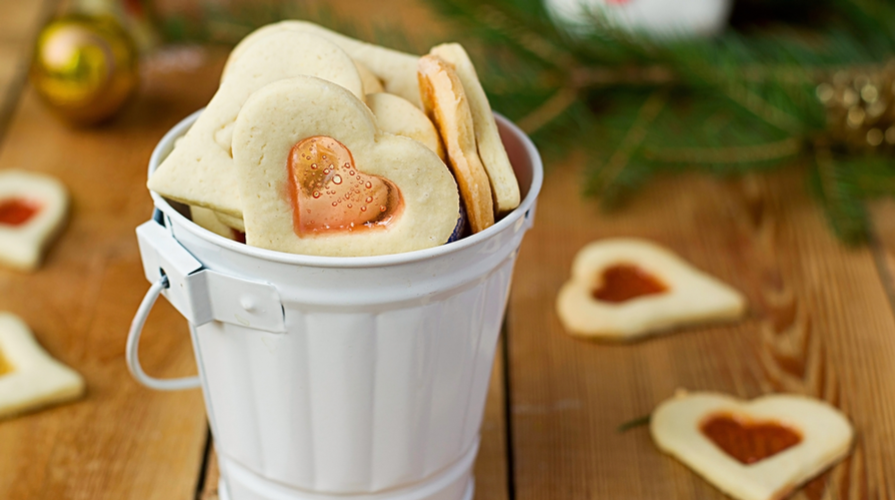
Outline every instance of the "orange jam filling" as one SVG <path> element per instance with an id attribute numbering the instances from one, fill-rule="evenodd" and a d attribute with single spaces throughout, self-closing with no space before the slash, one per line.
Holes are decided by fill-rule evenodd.
<path id="1" fill-rule="evenodd" d="M 17 226 L 25 224 L 35 215 L 39 212 L 41 208 L 39 204 L 31 200 L 16 197 L 0 200 L 0 225 Z"/>
<path id="2" fill-rule="evenodd" d="M 329 232 L 344 232 L 385 228 L 398 217 L 403 209 L 403 200 L 399 189 L 393 182 L 374 175 L 364 174 L 357 169 L 351 152 L 339 141 L 327 136 L 316 136 L 304 139 L 293 146 L 288 159 L 289 193 L 293 211 L 293 228 L 298 237 Z"/>
<path id="3" fill-rule="evenodd" d="M 5 375 L 14 371 L 14 367 L 8 362 L 4 356 L 2 351 L 0 351 L 0 376 Z"/>
<path id="4" fill-rule="evenodd" d="M 701 432 L 726 453 L 740 462 L 747 465 L 755 463 L 777 454 L 802 442 L 802 436 L 798 431 L 773 421 L 754 421 L 746 417 L 735 416 L 730 414 L 716 414 L 706 419 L 701 425 Z"/>
<path id="5" fill-rule="evenodd" d="M 600 286 L 592 291 L 593 298 L 600 301 L 615 303 L 619 303 L 643 296 L 665 293 L 669 288 L 661 281 L 636 265 L 621 263 L 610 266 L 603 270 L 600 282 Z"/>

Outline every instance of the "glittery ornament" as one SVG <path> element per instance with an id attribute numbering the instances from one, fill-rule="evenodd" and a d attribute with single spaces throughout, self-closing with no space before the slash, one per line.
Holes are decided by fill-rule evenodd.
<path id="1" fill-rule="evenodd" d="M 825 105 L 827 113 L 827 126 L 834 141 L 841 144 L 854 151 L 884 149 L 895 149 L 895 60 L 882 67 L 873 69 L 841 71 L 833 75 L 830 81 L 819 84 L 816 89 L 816 95 L 819 101 Z"/>
<path id="2" fill-rule="evenodd" d="M 81 125 L 95 124 L 109 118 L 116 113 L 135 91 L 139 80 L 137 51 L 132 40 L 115 18 L 107 16 L 90 16 L 79 14 L 69 14 L 55 19 L 42 29 L 37 40 L 30 73 L 31 82 L 50 108 L 69 122 Z"/>

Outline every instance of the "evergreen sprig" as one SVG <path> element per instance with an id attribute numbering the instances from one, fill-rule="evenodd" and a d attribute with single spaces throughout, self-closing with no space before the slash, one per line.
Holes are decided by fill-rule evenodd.
<path id="1" fill-rule="evenodd" d="M 809 163 L 811 184 L 838 235 L 848 243 L 865 241 L 870 231 L 864 200 L 874 197 L 895 195 L 895 169 L 886 163 L 884 154 L 871 146 L 859 151 L 843 147 L 817 94 L 819 85 L 839 75 L 858 75 L 882 71 L 895 54 L 895 8 L 883 0 L 828 0 L 783 2 L 738 0 L 739 14 L 760 10 L 762 18 L 738 22 L 736 11 L 731 28 L 715 38 L 663 38 L 618 29 L 606 18 L 593 14 L 571 29 L 553 23 L 541 0 L 427 0 L 432 6 L 455 21 L 457 36 L 479 47 L 479 63 L 487 69 L 480 71 L 495 107 L 515 120 L 532 135 L 546 153 L 560 155 L 584 146 L 592 153 L 585 172 L 584 192 L 601 196 L 605 205 L 616 205 L 657 173 L 699 169 L 718 174 L 736 174 L 789 164 Z M 798 24 L 808 16 L 811 22 Z"/>
<path id="2" fill-rule="evenodd" d="M 885 0 L 737 0 L 730 27 L 715 38 L 662 37 L 619 29 L 598 13 L 588 14 L 574 30 L 553 22 L 541 0 L 425 0 L 452 21 L 451 39 L 461 41 L 472 53 L 494 109 L 504 113 L 529 132 L 553 165 L 570 152 L 585 149 L 588 157 L 582 184 L 584 193 L 599 196 L 606 207 L 617 206 L 656 175 L 695 169 L 721 175 L 732 175 L 789 165 L 809 165 L 808 183 L 825 210 L 835 232 L 847 243 L 865 242 L 870 230 L 864 201 L 873 197 L 895 195 L 895 169 L 887 159 L 886 144 L 855 147 L 855 131 L 839 127 L 819 98 L 821 86 L 843 79 L 858 79 L 884 71 L 895 56 L 895 7 Z M 242 4 L 239 12 L 210 6 L 199 19 L 168 19 L 163 30 L 170 40 L 197 40 L 235 43 L 254 28 L 283 19 L 306 19 L 367 41 L 419 53 L 444 40 L 411 38 L 399 26 L 360 27 L 324 8 L 309 8 L 305 2 L 272 3 Z M 891 63 L 893 98 L 886 105 L 895 128 L 895 63 Z"/>

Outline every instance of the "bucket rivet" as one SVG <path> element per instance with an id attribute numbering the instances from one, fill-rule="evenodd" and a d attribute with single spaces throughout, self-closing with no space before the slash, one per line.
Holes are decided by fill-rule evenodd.
<path id="1" fill-rule="evenodd" d="M 255 310 L 255 302 L 251 296 L 244 296 L 240 298 L 240 304 L 246 312 L 251 312 Z"/>

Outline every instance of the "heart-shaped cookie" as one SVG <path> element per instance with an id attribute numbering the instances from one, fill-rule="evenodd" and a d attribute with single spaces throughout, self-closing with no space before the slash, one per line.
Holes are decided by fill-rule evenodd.
<path id="1" fill-rule="evenodd" d="M 456 225 L 459 211 L 459 199 L 456 183 L 447 168 L 436 154 L 417 141 L 380 131 L 371 112 L 364 103 L 340 86 L 314 77 L 299 77 L 273 83 L 256 92 L 243 107 L 235 125 L 233 151 L 244 200 L 244 217 L 248 245 L 287 252 L 314 255 L 347 256 L 391 254 L 438 246 L 447 241 Z"/>
<path id="2" fill-rule="evenodd" d="M 244 52 L 256 42 L 272 34 L 289 31 L 312 34 L 324 38 L 337 45 L 357 61 L 361 61 L 381 82 L 386 92 L 397 95 L 420 107 L 420 99 L 416 73 L 418 56 L 404 53 L 383 47 L 359 41 L 306 21 L 288 20 L 264 26 L 246 36 L 232 51 L 224 69 L 224 75 L 228 74 L 235 61 L 241 58 Z"/>
<path id="3" fill-rule="evenodd" d="M 557 300 L 557 312 L 566 329 L 573 334 L 605 339 L 626 340 L 652 333 L 666 331 L 683 325 L 739 318 L 746 311 L 746 301 L 740 293 L 716 279 L 696 269 L 668 250 L 646 241 L 633 239 L 606 239 L 589 244 L 579 251 L 573 264 L 572 277 L 560 290 Z"/>
<path id="4" fill-rule="evenodd" d="M 419 59 L 418 72 L 421 97 L 424 109 L 437 128 L 445 145 L 448 160 L 458 184 L 463 201 L 468 213 L 468 218 L 473 234 L 494 225 L 495 217 L 491 187 L 487 173 L 478 154 L 471 111 L 463 87 L 455 70 L 450 64 L 436 56 L 428 55 Z"/>
<path id="5" fill-rule="evenodd" d="M 461 45 L 456 43 L 450 43 L 433 47 L 429 53 L 440 58 L 453 66 L 462 85 L 472 116 L 477 150 L 488 176 L 494 200 L 494 207 L 498 215 L 507 213 L 519 206 L 521 196 L 517 179 L 499 134 L 497 125 L 487 97 L 478 77 L 474 66 L 468 55 Z"/>
<path id="6" fill-rule="evenodd" d="M 445 161 L 446 154 L 437 130 L 427 116 L 418 108 L 406 100 L 396 95 L 385 93 L 375 93 L 366 95 L 366 103 L 373 113 L 382 131 L 411 138 L 420 142 L 436 153 Z"/>
<path id="7" fill-rule="evenodd" d="M 663 451 L 677 458 L 727 494 L 742 500 L 774 500 L 783 498 L 807 481 L 844 457 L 851 447 L 853 431 L 846 417 L 827 403 L 809 397 L 793 395 L 769 395 L 747 402 L 719 393 L 687 393 L 683 392 L 659 405 L 651 417 L 650 430 L 656 445 Z"/>
<path id="8" fill-rule="evenodd" d="M 26 324 L 17 317 L 8 313 L 0 313 L 0 419 L 42 407 L 75 399 L 84 393 L 85 385 L 81 375 L 54 359 L 37 343 Z"/>
<path id="9" fill-rule="evenodd" d="M 318 36 L 294 31 L 281 31 L 261 38 L 246 48 L 242 57 L 234 61 L 217 92 L 199 118 L 150 178 L 148 186 L 152 190 L 166 197 L 186 204 L 205 207 L 237 217 L 242 217 L 242 204 L 233 163 L 231 146 L 233 126 L 240 109 L 252 93 L 271 82 L 300 75 L 312 75 L 338 84 L 360 98 L 364 96 L 363 85 L 354 61 L 338 46 Z"/>
<path id="10" fill-rule="evenodd" d="M 54 178 L 44 175 L 23 171 L 7 170 L 0 173 L 0 263 L 17 269 L 29 271 L 36 269 L 39 265 L 45 248 L 63 225 L 68 206 L 68 195 L 64 186 Z"/>

